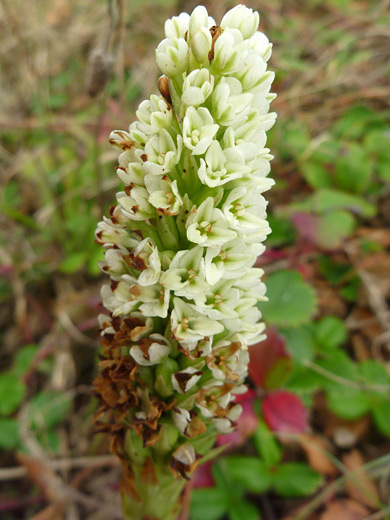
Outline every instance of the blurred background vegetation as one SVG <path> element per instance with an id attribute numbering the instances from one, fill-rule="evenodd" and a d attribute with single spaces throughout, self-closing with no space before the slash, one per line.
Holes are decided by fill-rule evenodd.
<path id="1" fill-rule="evenodd" d="M 257 348 L 251 370 L 251 421 L 243 416 L 233 453 L 220 459 L 198 482 L 191 509 L 191 520 L 308 519 L 390 519 L 389 471 L 390 403 L 390 2 L 386 0 L 254 0 L 246 4 L 261 12 L 261 29 L 275 45 L 270 67 L 276 71 L 274 108 L 279 118 L 269 137 L 276 187 L 269 193 L 272 233 L 262 263 L 268 278 L 270 303 L 261 306 L 269 329 L 266 354 Z M 157 90 L 158 71 L 154 61 L 154 48 L 163 37 L 164 19 L 197 6 L 195 1 L 175 0 L 0 0 L 0 426 L 0 519 L 33 518 L 37 520 L 120 518 L 118 494 L 120 475 L 105 438 L 93 434 L 92 418 L 95 407 L 92 384 L 98 358 L 97 322 L 102 276 L 96 264 L 103 254 L 93 237 L 96 224 L 109 210 L 119 185 L 115 172 L 117 153 L 107 145 L 110 130 L 127 128 L 139 103 Z M 237 2 L 217 0 L 203 2 L 217 21 Z M 189 500 L 182 517 L 189 517 Z"/>

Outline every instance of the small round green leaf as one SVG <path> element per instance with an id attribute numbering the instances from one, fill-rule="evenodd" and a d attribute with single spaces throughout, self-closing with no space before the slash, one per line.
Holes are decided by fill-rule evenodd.
<path id="1" fill-rule="evenodd" d="M 368 359 L 370 360 L 365 360 L 359 363 L 358 368 L 363 382 L 376 384 L 381 385 L 388 385 L 390 382 L 390 378 L 383 364 L 379 362 L 372 359 Z"/>
<path id="2" fill-rule="evenodd" d="M 322 479 L 321 475 L 312 470 L 306 463 L 295 463 L 286 463 L 280 466 L 274 476 L 273 484 L 276 491 L 281 495 L 285 497 L 295 497 L 309 495 L 315 492 L 322 483 Z"/>
<path id="3" fill-rule="evenodd" d="M 217 488 L 205 488 L 201 489 L 197 489 L 193 491 L 191 501 L 191 520 L 220 520 L 226 512 L 228 508 L 227 505 L 228 497 L 223 491 Z"/>
<path id="4" fill-rule="evenodd" d="M 17 420 L 12 418 L 0 418 L 0 448 L 5 449 L 13 449 L 17 447 L 19 443 L 19 428 Z"/>
<path id="5" fill-rule="evenodd" d="M 24 398 L 26 393 L 26 387 L 24 383 L 17 375 L 10 373 L 5 373 L 0 375 L 0 415 L 9 415 L 16 411 L 19 406 Z"/>
<path id="6" fill-rule="evenodd" d="M 379 431 L 384 435 L 390 437 L 390 401 L 384 398 L 377 401 L 374 405 L 372 410 L 372 414 L 374 419 L 375 424 Z"/>
<path id="7" fill-rule="evenodd" d="M 269 324 L 278 325 L 288 327 L 296 327 L 308 322 L 316 310 L 316 297 L 314 289 L 308 284 L 303 279 L 299 272 L 290 270 L 283 270 L 271 274 L 266 281 L 267 287 L 267 296 L 270 300 L 266 302 L 260 302 L 258 306 L 262 312 L 265 320 Z"/>
<path id="8" fill-rule="evenodd" d="M 255 493 L 262 493 L 268 490 L 271 484 L 271 476 L 264 462 L 255 457 L 247 456 L 236 456 L 225 457 L 225 466 L 230 477 L 234 481 L 238 483 L 247 491 Z"/>
<path id="9" fill-rule="evenodd" d="M 259 425 L 253 436 L 253 442 L 258 453 L 263 460 L 267 467 L 271 467 L 276 465 L 280 462 L 282 455 L 282 449 L 273 432 L 271 432 L 265 422 L 261 419 L 259 421 Z"/>
<path id="10" fill-rule="evenodd" d="M 243 500 L 237 503 L 232 503 L 229 508 L 229 520 L 260 520 L 260 513 L 254 504 L 245 500 Z"/>
<path id="11" fill-rule="evenodd" d="M 346 387 L 343 389 L 338 388 L 338 390 L 327 392 L 327 400 L 329 408 L 338 416 L 348 420 L 353 420 L 363 416 L 370 411 L 371 405 L 371 401 L 368 394 L 360 390 Z"/>
<path id="12" fill-rule="evenodd" d="M 339 318 L 335 316 L 327 316 L 318 322 L 315 328 L 315 336 L 318 343 L 321 347 L 330 349 L 339 347 L 347 338 L 347 330 L 345 325 L 343 321 Z"/>
<path id="13" fill-rule="evenodd" d="M 280 333 L 285 337 L 287 350 L 295 362 L 300 363 L 304 360 L 311 360 L 314 358 L 315 350 L 315 345 L 312 332 L 307 325 L 296 328 L 283 329 Z"/>

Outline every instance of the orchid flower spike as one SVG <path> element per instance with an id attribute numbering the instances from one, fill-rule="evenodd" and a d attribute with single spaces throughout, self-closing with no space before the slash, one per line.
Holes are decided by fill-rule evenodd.
<path id="1" fill-rule="evenodd" d="M 253 266 L 271 229 L 267 221 L 265 192 L 274 184 L 269 177 L 271 156 L 266 144 L 266 133 L 273 125 L 277 114 L 268 110 L 275 95 L 269 92 L 275 73 L 266 70 L 272 47 L 265 35 L 258 31 L 259 15 L 242 4 L 227 12 L 218 26 L 203 6 L 197 6 L 191 15 L 183 13 L 165 22 L 165 37 L 156 50 L 156 62 L 162 75 L 158 83 L 160 93 L 141 103 L 128 130 L 111 132 L 110 142 L 120 150 L 117 173 L 124 185 L 109 216 L 97 225 L 96 240 L 107 250 L 101 266 L 111 280 L 102 287 L 103 306 L 109 311 L 100 317 L 103 351 L 101 372 L 95 384 L 101 404 L 95 420 L 100 429 L 112 433 L 111 450 L 119 456 L 124 466 L 123 499 L 125 518 L 140 520 L 147 518 L 175 520 L 179 512 L 182 488 L 194 468 L 212 448 L 217 435 L 231 432 L 241 412 L 236 396 L 246 390 L 244 383 L 249 361 L 248 346 L 264 339 L 264 326 L 257 303 L 265 298 L 262 270 Z"/>

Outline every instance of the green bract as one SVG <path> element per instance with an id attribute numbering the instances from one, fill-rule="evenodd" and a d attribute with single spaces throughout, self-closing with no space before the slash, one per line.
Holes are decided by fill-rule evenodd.
<path id="1" fill-rule="evenodd" d="M 101 315 L 103 341 L 120 350 L 134 369 L 129 384 L 136 397 L 126 413 L 126 427 L 136 431 L 153 455 L 154 443 L 165 446 L 161 439 L 170 424 L 180 432 L 168 449 L 173 470 L 183 475 L 192 470 L 196 461 L 193 439 L 200 435 L 230 432 L 241 411 L 241 406 L 235 403 L 236 394 L 246 390 L 242 384 L 247 374 L 248 356 L 247 347 L 263 338 L 264 325 L 256 303 L 264 298 L 265 288 L 261 280 L 262 270 L 252 266 L 264 249 L 262 243 L 270 232 L 266 216 L 267 203 L 262 194 L 274 184 L 268 177 L 272 157 L 266 147 L 266 131 L 273 126 L 276 115 L 268 112 L 275 95 L 269 93 L 274 74 L 266 70 L 271 47 L 265 35 L 257 32 L 259 15 L 241 4 L 226 14 L 219 27 L 202 6 L 197 7 L 190 16 L 184 13 L 165 22 L 165 38 L 156 49 L 156 62 L 163 75 L 159 81 L 160 96 L 153 95 L 139 106 L 136 120 L 127 131 L 114 131 L 109 140 L 121 150 L 117 172 L 125 187 L 117 196 L 117 204 L 98 226 L 96 240 L 107 249 L 103 270 L 111 276 L 111 282 L 102 288 L 103 304 L 112 316 Z M 102 400 L 107 409 L 108 403 L 102 391 Z"/>

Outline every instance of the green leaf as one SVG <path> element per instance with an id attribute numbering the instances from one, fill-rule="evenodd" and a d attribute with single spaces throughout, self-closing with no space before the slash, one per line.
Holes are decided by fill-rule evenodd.
<path id="1" fill-rule="evenodd" d="M 359 290 L 361 282 L 359 277 L 358 276 L 354 276 L 350 281 L 350 282 L 340 289 L 340 294 L 346 301 L 351 302 L 356 302 L 358 297 Z"/>
<path id="2" fill-rule="evenodd" d="M 28 415 L 31 426 L 32 427 L 38 430 L 42 430 L 54 428 L 70 413 L 71 405 L 71 400 L 62 393 L 57 391 L 42 391 L 34 396 L 29 403 Z"/>
<path id="3" fill-rule="evenodd" d="M 353 420 L 361 417 L 370 411 L 371 405 L 370 396 L 365 392 L 357 389 L 344 387 L 343 389 L 338 389 L 334 391 L 329 391 L 327 394 L 327 399 L 328 405 L 332 412 L 342 418 L 349 420 Z"/>
<path id="4" fill-rule="evenodd" d="M 312 360 L 315 352 L 315 345 L 311 329 L 308 326 L 304 325 L 297 328 L 290 328 L 281 330 L 282 335 L 286 338 L 286 346 L 287 350 L 295 362 L 300 363 L 305 360 Z"/>
<path id="5" fill-rule="evenodd" d="M 333 210 L 323 214 L 319 218 L 316 234 L 316 243 L 321 247 L 328 249 L 333 249 L 341 246 L 342 242 L 354 232 L 356 225 L 356 221 L 353 215 L 345 210 Z"/>
<path id="6" fill-rule="evenodd" d="M 243 495 L 243 491 L 242 487 L 233 481 L 227 469 L 226 464 L 226 459 L 222 458 L 212 465 L 212 474 L 215 482 L 218 488 L 224 490 L 229 497 L 234 497 L 235 500 L 239 500 Z"/>
<path id="7" fill-rule="evenodd" d="M 340 154 L 340 150 L 341 146 L 339 141 L 333 138 L 328 138 L 320 144 L 318 148 L 313 151 L 311 159 L 312 159 L 321 164 L 327 163 L 333 165 L 337 160 Z"/>
<path id="8" fill-rule="evenodd" d="M 0 448 L 9 450 L 17 447 L 19 443 L 19 429 L 18 420 L 11 418 L 0 418 Z"/>
<path id="9" fill-rule="evenodd" d="M 298 497 L 312 494 L 318 489 L 322 482 L 322 478 L 321 475 L 312 470 L 307 464 L 296 462 L 282 464 L 274 475 L 273 484 L 276 491 L 281 495 L 285 497 Z"/>
<path id="10" fill-rule="evenodd" d="M 260 419 L 258 427 L 254 433 L 253 437 L 253 441 L 256 449 L 258 453 L 263 460 L 267 467 L 272 467 L 276 465 L 280 462 L 282 455 L 282 449 L 279 443 L 276 439 L 274 434 L 270 430 L 262 419 Z"/>
<path id="11" fill-rule="evenodd" d="M 96 244 L 94 244 L 91 251 L 88 256 L 88 263 L 87 261 L 88 273 L 92 276 L 98 276 L 101 274 L 101 270 L 98 264 L 99 261 L 103 261 L 104 259 L 104 251 L 102 247 Z"/>
<path id="12" fill-rule="evenodd" d="M 388 127 L 384 124 L 382 127 L 378 127 L 373 129 L 366 133 L 363 143 L 364 143 L 364 148 L 372 155 L 380 159 L 390 160 L 390 135 L 388 131 Z"/>
<path id="13" fill-rule="evenodd" d="M 16 354 L 14 360 L 12 369 L 12 373 L 19 377 L 23 376 L 27 372 L 31 365 L 35 357 L 39 347 L 40 346 L 33 344 L 27 345 L 20 348 Z"/>
<path id="14" fill-rule="evenodd" d="M 362 193 L 368 186 L 372 177 L 373 165 L 371 160 L 360 143 L 353 142 L 349 145 L 345 155 L 339 157 L 336 164 L 334 177 L 337 184 L 342 190 L 349 191 L 356 193 Z"/>
<path id="15" fill-rule="evenodd" d="M 227 505 L 228 499 L 226 494 L 221 490 L 217 488 L 204 488 L 202 489 L 195 489 L 192 494 L 191 501 L 191 520 L 218 520 L 224 516 L 228 509 Z"/>
<path id="16" fill-rule="evenodd" d="M 336 348 L 343 344 L 347 338 L 347 330 L 345 325 L 343 321 L 339 318 L 335 316 L 327 316 L 321 320 L 316 324 L 315 331 L 315 335 L 316 339 L 320 346 L 326 349 L 328 348 L 331 349 Z"/>
<path id="17" fill-rule="evenodd" d="M 354 106 L 347 111 L 337 122 L 334 127 L 335 132 L 341 137 L 352 139 L 357 139 L 363 136 L 367 129 L 367 125 L 373 121 L 376 117 L 375 111 L 365 106 Z"/>
<path id="18" fill-rule="evenodd" d="M 331 187 L 332 183 L 329 173 L 323 165 L 313 162 L 306 162 L 301 166 L 303 176 L 309 185 L 314 189 L 328 188 Z"/>
<path id="19" fill-rule="evenodd" d="M 330 390 L 342 389 L 346 386 L 341 380 L 344 379 L 353 381 L 357 381 L 358 377 L 358 371 L 357 366 L 350 358 L 344 350 L 335 350 L 329 353 L 327 357 L 317 362 L 318 366 L 327 371 L 330 375 L 318 373 L 322 388 Z M 339 382 L 332 376 L 336 376 L 342 378 Z"/>
<path id="20" fill-rule="evenodd" d="M 345 263 L 335 262 L 327 255 L 321 255 L 318 260 L 318 264 L 319 268 L 321 274 L 325 276 L 328 281 L 333 285 L 336 285 L 344 280 L 350 272 L 351 268 L 349 264 Z"/>
<path id="21" fill-rule="evenodd" d="M 372 412 L 373 418 L 376 426 L 381 433 L 386 436 L 390 436 L 390 401 L 384 398 L 379 400 L 373 405 Z"/>
<path id="22" fill-rule="evenodd" d="M 0 415 L 9 415 L 16 411 L 19 406 L 24 398 L 26 393 L 26 387 L 24 383 L 17 375 L 10 373 L 4 373 L 0 375 Z"/>
<path id="23" fill-rule="evenodd" d="M 334 189 L 322 189 L 317 191 L 310 197 L 307 200 L 311 207 L 315 212 L 322 213 L 332 210 L 339 209 L 347 209 L 355 213 L 367 218 L 375 216 L 376 212 L 376 208 L 375 205 L 369 203 L 363 198 L 359 196 Z"/>
<path id="24" fill-rule="evenodd" d="M 323 382 L 323 378 L 318 373 L 311 369 L 301 365 L 296 365 L 293 370 L 287 383 L 286 388 L 303 397 L 306 393 L 306 395 L 318 390 Z"/>
<path id="25" fill-rule="evenodd" d="M 231 504 L 229 507 L 228 515 L 231 520 L 260 520 L 261 517 L 259 512 L 255 505 L 247 501 L 243 500 L 239 502 Z"/>
<path id="26" fill-rule="evenodd" d="M 78 271 L 83 268 L 87 259 L 87 254 L 84 250 L 83 252 L 75 252 L 68 255 L 60 264 L 59 269 L 61 273 L 68 274 L 72 274 Z"/>
<path id="27" fill-rule="evenodd" d="M 263 314 L 265 321 L 269 324 L 280 325 L 286 327 L 296 327 L 304 323 L 308 322 L 316 310 L 316 296 L 312 287 L 303 280 L 299 272 L 286 270 L 282 270 L 274 273 L 271 273 L 267 279 L 267 290 L 268 302 L 259 302 L 258 306 Z"/>
<path id="28" fill-rule="evenodd" d="M 269 214 L 268 217 L 269 224 L 272 232 L 269 236 L 268 241 L 269 246 L 273 247 L 277 247 L 287 245 L 293 243 L 295 235 L 295 229 L 292 224 L 290 219 L 284 218 L 274 214 Z"/>
<path id="29" fill-rule="evenodd" d="M 370 360 L 365 360 L 359 363 L 358 368 L 363 381 L 367 382 L 381 385 L 385 385 L 390 383 L 390 378 L 383 364 L 375 360 L 369 359 Z"/>
<path id="30" fill-rule="evenodd" d="M 268 490 L 271 484 L 271 476 L 264 462 L 255 457 L 237 455 L 224 458 L 225 467 L 231 479 L 239 484 L 247 491 L 255 493 L 263 493 Z"/>

